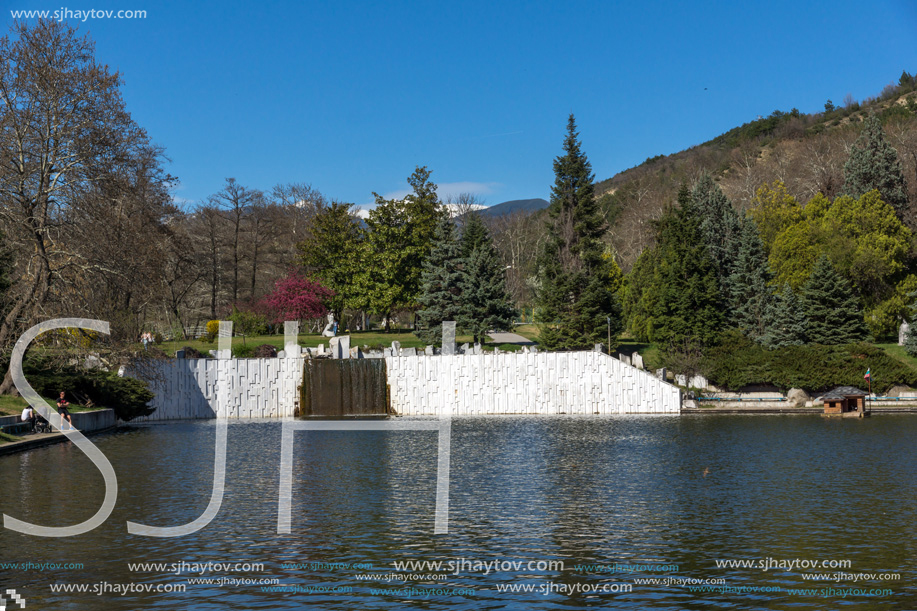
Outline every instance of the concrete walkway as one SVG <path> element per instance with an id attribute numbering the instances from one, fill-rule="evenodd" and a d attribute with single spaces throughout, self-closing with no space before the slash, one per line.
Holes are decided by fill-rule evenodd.
<path id="1" fill-rule="evenodd" d="M 494 332 L 487 335 L 492 339 L 494 343 L 501 344 L 516 344 L 526 346 L 532 346 L 536 343 L 520 335 L 514 333 L 498 332 Z"/>

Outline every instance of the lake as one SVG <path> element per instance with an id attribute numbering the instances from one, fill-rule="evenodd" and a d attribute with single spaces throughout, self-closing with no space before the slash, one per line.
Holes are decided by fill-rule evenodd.
<path id="1" fill-rule="evenodd" d="M 114 465 L 119 484 L 117 508 L 101 528 L 73 538 L 39 538 L 0 529 L 0 590 L 15 589 L 30 609 L 189 609 L 193 611 L 235 609 L 493 609 L 917 609 L 917 417 L 885 414 L 864 420 L 797 416 L 707 416 L 667 417 L 498 417 L 452 421 L 449 534 L 433 535 L 438 437 L 432 431 L 296 432 L 291 535 L 276 534 L 281 424 L 275 421 L 230 422 L 225 498 L 216 519 L 199 532 L 179 538 L 152 538 L 128 534 L 125 521 L 168 527 L 190 522 L 202 513 L 210 498 L 215 422 L 207 421 L 139 425 L 91 438 Z M 13 517 L 47 526 L 73 525 L 95 514 L 105 488 L 100 473 L 75 446 L 68 443 L 0 458 L 0 511 Z"/>

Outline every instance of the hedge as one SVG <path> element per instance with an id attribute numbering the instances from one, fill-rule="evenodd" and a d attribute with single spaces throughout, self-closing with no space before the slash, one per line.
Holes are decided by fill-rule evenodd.
<path id="1" fill-rule="evenodd" d="M 859 343 L 841 346 L 805 345 L 769 350 L 737 334 L 730 334 L 727 341 L 709 350 L 702 360 L 701 369 L 705 377 L 717 386 L 732 390 L 751 385 L 774 385 L 784 390 L 795 388 L 818 392 L 845 385 L 867 389 L 867 382 L 864 378 L 867 369 L 871 370 L 872 390 L 880 395 L 899 383 L 917 388 L 917 369 L 891 356 L 876 346 L 866 343 Z"/>

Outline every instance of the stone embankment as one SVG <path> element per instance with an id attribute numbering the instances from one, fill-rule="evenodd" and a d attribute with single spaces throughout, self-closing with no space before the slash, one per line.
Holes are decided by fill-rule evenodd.
<path id="1" fill-rule="evenodd" d="M 89 434 L 101 432 L 113 429 L 117 426 L 117 419 L 113 410 L 108 409 L 85 412 L 78 412 L 72 413 L 73 426 L 82 433 Z M 66 441 L 66 435 L 58 432 L 47 434 L 25 434 L 20 441 L 11 442 L 0 444 L 0 456 Z M 19 423 L 20 416 L 6 416 L 0 418 L 0 426 Z"/>

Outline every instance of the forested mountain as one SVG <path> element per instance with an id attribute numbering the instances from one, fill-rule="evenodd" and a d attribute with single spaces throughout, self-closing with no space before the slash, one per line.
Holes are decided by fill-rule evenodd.
<path id="1" fill-rule="evenodd" d="M 546 200 L 539 198 L 534 199 L 512 200 L 484 208 L 479 212 L 486 216 L 501 216 L 511 214 L 518 212 L 533 213 L 547 208 L 549 204 Z"/>
<path id="2" fill-rule="evenodd" d="M 911 212 L 917 207 L 917 96 L 914 77 L 905 71 L 895 84 L 888 85 L 878 96 L 858 102 L 848 95 L 842 106 L 828 101 L 823 112 L 804 114 L 794 108 L 787 112 L 775 111 L 767 117 L 756 119 L 703 143 L 680 152 L 648 158 L 644 163 L 595 184 L 611 226 L 609 236 L 623 270 L 628 271 L 651 239 L 651 221 L 660 217 L 665 206 L 674 202 L 681 183 L 693 184 L 703 172 L 709 172 L 739 211 L 752 207 L 758 187 L 781 180 L 789 194 L 804 204 L 819 192 L 831 199 L 843 192 L 844 169 L 851 147 L 861 132 L 865 118 L 871 113 L 878 114 L 890 144 L 897 149 L 908 185 L 907 199 Z M 905 220 L 914 229 L 913 213 Z"/>

